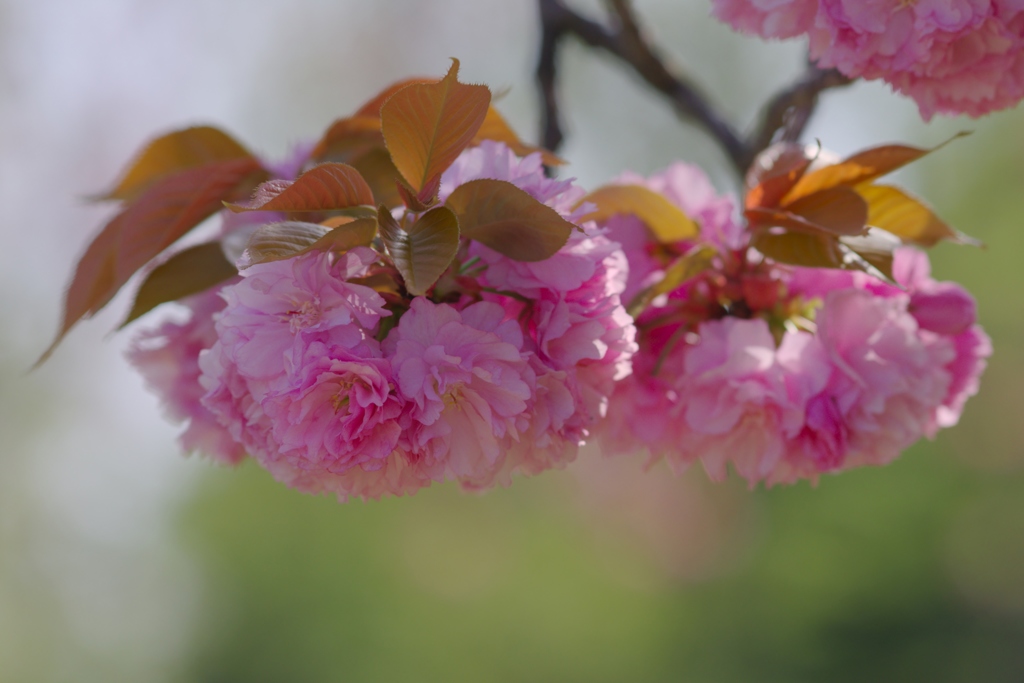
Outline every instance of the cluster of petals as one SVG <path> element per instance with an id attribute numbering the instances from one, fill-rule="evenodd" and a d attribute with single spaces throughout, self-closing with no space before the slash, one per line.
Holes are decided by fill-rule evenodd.
<path id="1" fill-rule="evenodd" d="M 372 248 L 358 247 L 341 254 L 312 252 L 289 259 L 259 263 L 244 269 L 237 280 L 196 300 L 203 303 L 184 326 L 165 325 L 153 333 L 144 332 L 132 357 L 177 418 L 191 420 L 182 443 L 225 462 L 236 462 L 248 453 L 281 482 L 306 492 L 365 498 L 406 494 L 437 481 L 454 480 L 473 490 L 508 483 L 513 472 L 531 474 L 568 463 L 605 413 L 615 381 L 628 374 L 635 345 L 633 324 L 619 300 L 626 280 L 625 258 L 617 245 L 591 224 L 575 234 L 561 251 L 543 262 L 517 262 L 474 242 L 466 245 L 480 292 L 464 294 L 458 302 L 440 303 L 415 296 L 395 323 L 379 292 L 358 282 L 381 258 Z M 583 192 L 568 181 L 547 179 L 538 154 L 519 159 L 502 144 L 488 143 L 465 152 L 443 176 L 442 198 L 469 179 L 492 178 L 511 182 L 574 221 Z M 238 222 L 229 231 L 246 229 Z"/>
<path id="2" fill-rule="evenodd" d="M 957 422 L 967 397 L 975 393 L 992 345 L 977 323 L 974 301 L 958 284 L 932 280 L 926 256 L 913 248 L 901 248 L 895 253 L 894 274 L 899 286 L 890 285 L 860 272 L 776 266 L 771 271 L 781 305 L 799 301 L 814 319 L 801 327 L 773 319 L 770 313 L 733 315 L 723 312 L 697 320 L 681 321 L 665 314 L 686 303 L 694 284 L 689 283 L 638 316 L 641 337 L 633 374 L 618 383 L 602 431 L 604 448 L 611 453 L 630 453 L 642 446 L 653 459 L 664 458 L 677 473 L 699 460 L 714 479 L 725 477 L 729 466 L 751 483 L 792 482 L 867 464 L 886 464 L 915 442 Z M 693 198 L 712 203 L 702 179 L 687 203 L 668 192 L 663 194 L 700 220 L 703 240 L 722 246 L 719 235 L 730 229 L 721 217 L 717 225 Z M 639 242 L 652 240 L 642 224 L 618 221 L 611 235 L 636 247 L 630 253 L 645 253 Z M 643 281 L 660 275 L 644 257 L 633 276 Z M 675 166 L 651 180 L 660 183 L 683 176 Z"/>
<path id="3" fill-rule="evenodd" d="M 1024 95 L 1024 4 L 1018 0 L 794 0 L 713 0 L 713 14 L 740 31 L 768 38 L 788 38 L 805 34 L 809 36 L 811 55 L 821 67 L 835 68 L 851 78 L 884 79 L 897 91 L 914 98 L 926 120 L 936 113 L 980 115 L 1015 105 Z"/>

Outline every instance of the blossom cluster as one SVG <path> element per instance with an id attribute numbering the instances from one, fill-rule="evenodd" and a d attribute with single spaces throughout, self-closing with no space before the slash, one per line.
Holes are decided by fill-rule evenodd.
<path id="1" fill-rule="evenodd" d="M 720 250 L 717 265 L 658 298 L 636 318 L 640 344 L 632 375 L 617 384 L 601 436 L 610 452 L 629 453 L 642 444 L 654 460 L 663 457 L 676 472 L 699 460 L 713 478 L 724 478 L 729 464 L 752 484 L 788 482 L 863 465 L 888 463 L 911 444 L 957 422 L 966 399 L 975 392 L 992 345 L 976 321 L 975 302 L 959 284 L 932 280 L 926 255 L 913 247 L 899 247 L 894 254 L 892 283 L 865 273 L 777 264 L 748 249 L 731 198 L 717 196 L 699 168 L 677 163 L 649 179 L 625 175 L 619 182 L 642 184 L 667 198 L 696 219 L 702 228 L 695 240 L 666 245 L 656 242 L 638 216 L 619 215 L 606 220 L 607 233 L 626 247 L 631 268 L 626 288 L 627 298 L 663 277 L 666 259 L 693 248 L 694 243 L 710 243 Z"/>
<path id="2" fill-rule="evenodd" d="M 823 68 L 835 68 L 850 78 L 883 79 L 897 91 L 915 99 L 925 120 L 937 113 L 978 116 L 1015 105 L 1024 95 L 1024 3 L 1014 0 L 774 0 L 713 0 L 713 14 L 739 31 L 767 38 L 786 38 L 809 35 L 811 57 Z"/>
<path id="3" fill-rule="evenodd" d="M 180 444 L 230 464 L 249 454 L 279 480 L 302 491 L 369 498 L 410 493 L 435 481 L 455 480 L 471 490 L 507 483 L 514 471 L 532 474 L 568 463 L 605 413 L 615 382 L 628 375 L 635 346 L 633 324 L 620 302 L 627 272 L 622 250 L 592 223 L 581 226 L 551 258 L 521 262 L 463 238 L 458 257 L 430 294 L 401 301 L 369 286 L 385 265 L 376 249 L 362 245 L 340 253 L 313 250 L 288 259 L 260 262 L 242 270 L 240 277 L 188 300 L 189 321 L 142 332 L 129 357 L 163 399 L 172 418 L 188 423 Z M 509 182 L 573 222 L 580 220 L 575 207 L 583 192 L 570 181 L 546 179 L 539 153 L 519 159 L 504 144 L 487 141 L 463 152 L 441 177 L 440 200 L 469 181 L 486 178 Z M 235 219 L 227 220 L 229 230 L 241 229 Z"/>

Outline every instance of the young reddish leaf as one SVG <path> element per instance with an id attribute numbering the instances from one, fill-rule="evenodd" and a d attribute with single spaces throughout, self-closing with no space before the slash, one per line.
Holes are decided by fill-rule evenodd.
<path id="1" fill-rule="evenodd" d="M 576 226 L 563 218 L 553 209 L 540 202 L 523 190 L 506 181 L 491 179 L 477 179 L 456 187 L 445 204 L 457 215 L 461 236 L 478 241 L 510 258 L 521 261 L 540 261 L 551 257 L 563 246 Z"/>
<path id="2" fill-rule="evenodd" d="M 207 242 L 189 248 L 177 253 L 149 272 L 137 293 L 131 310 L 120 326 L 122 328 L 159 305 L 202 292 L 237 275 L 239 270 L 225 258 L 220 242 Z"/>
<path id="3" fill-rule="evenodd" d="M 837 238 L 824 233 L 812 234 L 800 232 L 777 232 L 769 230 L 759 230 L 754 233 L 751 245 L 768 258 L 780 263 L 809 267 L 841 268 L 843 262 L 843 255 Z"/>
<path id="4" fill-rule="evenodd" d="M 490 102 L 490 92 L 486 86 L 464 84 L 457 81 L 459 62 L 453 58 L 453 65 L 446 76 L 437 83 L 408 85 L 394 93 L 381 107 L 382 129 L 387 146 L 396 167 L 414 191 L 418 193 L 445 170 L 470 143 L 483 122 Z"/>
<path id="5" fill-rule="evenodd" d="M 523 143 L 495 107 L 491 105 L 488 109 L 483 122 L 470 144 L 472 146 L 478 146 L 484 139 L 503 143 L 513 152 L 517 155 L 523 157 L 538 151 L 542 156 L 543 163 L 548 166 L 566 165 L 566 162 L 548 150 Z"/>
<path id="6" fill-rule="evenodd" d="M 932 246 L 944 239 L 960 243 L 979 245 L 980 243 L 952 228 L 936 215 L 924 202 L 900 189 L 889 186 L 868 184 L 856 187 L 857 191 L 868 204 L 868 224 L 894 234 L 905 242 L 927 247 Z"/>
<path id="7" fill-rule="evenodd" d="M 596 190 L 582 199 L 576 206 L 589 202 L 596 205 L 596 209 L 583 217 L 581 221 L 592 220 L 601 221 L 617 214 L 625 214 L 634 215 L 646 224 L 656 239 L 662 243 L 672 243 L 693 238 L 699 235 L 699 226 L 679 208 L 662 195 L 639 185 L 607 185 Z"/>
<path id="8" fill-rule="evenodd" d="M 379 119 L 381 115 L 381 110 L 385 102 L 392 96 L 399 91 L 410 85 L 425 84 L 432 84 L 437 82 L 436 79 L 425 77 L 412 77 L 392 84 L 380 92 L 360 107 L 356 112 L 356 116 L 364 116 Z"/>
<path id="9" fill-rule="evenodd" d="M 855 191 L 846 187 L 835 187 L 812 194 L 785 206 L 785 211 L 796 215 L 832 234 L 839 235 L 857 235 L 865 232 L 868 215 L 868 208 L 864 199 Z"/>
<path id="10" fill-rule="evenodd" d="M 428 210 L 437 204 L 441 176 L 439 175 L 431 179 L 418 193 L 411 189 L 400 177 L 395 180 L 395 189 L 402 202 L 411 212 L 419 213 Z"/>
<path id="11" fill-rule="evenodd" d="M 213 163 L 183 171 L 159 180 L 106 225 L 90 245 L 79 262 L 67 292 L 62 326 L 54 341 L 36 364 L 43 362 L 77 321 L 100 310 L 130 278 L 133 274 L 184 234 L 221 208 L 224 200 L 233 199 L 246 191 L 265 174 L 255 159 L 249 158 Z"/>
<path id="12" fill-rule="evenodd" d="M 745 199 L 745 208 L 777 206 L 782 198 L 804 174 L 818 156 L 821 150 L 791 142 L 781 142 L 773 145 L 757 156 L 747 173 L 745 180 L 747 192 Z"/>
<path id="13" fill-rule="evenodd" d="M 932 149 L 925 149 L 901 145 L 885 145 L 862 151 L 838 163 L 805 174 L 784 197 L 781 204 L 785 205 L 816 192 L 841 185 L 851 186 L 869 182 L 893 171 L 941 148 L 953 140 L 967 134 L 960 133 L 949 140 Z"/>
<path id="14" fill-rule="evenodd" d="M 359 171 L 370 188 L 378 204 L 383 204 L 392 209 L 404 203 L 395 184 L 400 176 L 387 151 L 382 146 L 352 160 L 351 165 Z"/>
<path id="15" fill-rule="evenodd" d="M 698 245 L 678 258 L 666 268 L 664 275 L 660 281 L 646 288 L 637 294 L 628 305 L 627 312 L 635 318 L 650 305 L 652 301 L 660 295 L 669 293 L 681 286 L 686 281 L 707 270 L 712 266 L 717 250 L 709 245 Z"/>
<path id="16" fill-rule="evenodd" d="M 277 211 L 296 212 L 323 211 L 349 208 L 364 205 L 373 205 L 374 201 L 372 191 L 357 170 L 347 164 L 337 163 L 325 163 L 314 167 L 294 181 L 272 180 L 259 185 L 249 202 L 245 204 L 226 204 L 234 212 L 253 211 Z"/>
<path id="17" fill-rule="evenodd" d="M 214 162 L 248 158 L 252 157 L 251 153 L 231 137 L 219 129 L 207 126 L 200 126 L 173 132 L 158 138 L 149 143 L 132 163 L 114 188 L 98 197 L 102 199 L 132 200 L 158 179 L 183 170 Z"/>
<path id="18" fill-rule="evenodd" d="M 240 263 L 241 267 L 247 268 L 258 263 L 287 259 L 313 250 L 343 252 L 357 246 L 368 246 L 376 234 L 376 219 L 369 218 L 357 219 L 337 217 L 324 224 L 293 221 L 273 223 L 262 226 L 255 231 L 249 241 Z"/>
<path id="19" fill-rule="evenodd" d="M 400 226 L 386 207 L 380 206 L 378 213 L 378 220 L 381 237 L 396 267 L 403 277 L 407 291 L 414 296 L 424 295 L 448 267 L 458 251 L 460 241 L 458 220 L 453 212 L 445 207 L 434 208 L 422 215 L 417 221 L 407 228 Z"/>
<path id="20" fill-rule="evenodd" d="M 384 149 L 384 143 L 379 116 L 356 116 L 335 120 L 311 152 L 311 159 L 350 162 L 352 158 L 364 154 L 373 149 Z"/>

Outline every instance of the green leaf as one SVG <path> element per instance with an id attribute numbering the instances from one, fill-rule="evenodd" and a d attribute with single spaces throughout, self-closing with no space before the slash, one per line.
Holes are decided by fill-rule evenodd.
<path id="1" fill-rule="evenodd" d="M 243 204 L 226 204 L 234 212 L 253 211 L 274 211 L 299 212 L 335 210 L 375 204 L 371 189 L 356 169 L 344 163 L 325 163 L 314 167 L 301 175 L 296 181 L 273 180 L 260 184 L 249 203 Z"/>
<path id="2" fill-rule="evenodd" d="M 381 107 L 381 125 L 386 144 L 396 167 L 413 190 L 418 193 L 445 170 L 471 142 L 486 117 L 491 97 L 487 86 L 460 83 L 457 79 L 459 62 L 453 58 L 452 67 L 444 78 L 437 83 L 407 85 L 390 96 Z"/>
<path id="3" fill-rule="evenodd" d="M 698 245 L 672 262 L 666 269 L 664 275 L 661 280 L 638 293 L 628 305 L 627 312 L 635 318 L 649 306 L 654 299 L 661 295 L 670 293 L 695 276 L 711 268 L 718 251 L 710 245 Z"/>
<path id="4" fill-rule="evenodd" d="M 136 198 L 156 181 L 177 172 L 215 162 L 251 158 L 251 153 L 229 135 L 214 127 L 200 126 L 173 132 L 151 141 L 136 158 L 113 189 L 96 198 L 130 200 Z"/>
<path id="5" fill-rule="evenodd" d="M 424 295 L 448 267 L 458 251 L 460 241 L 458 220 L 451 210 L 443 206 L 432 209 L 421 216 L 411 226 L 403 228 L 393 217 L 387 207 L 381 206 L 378 212 L 378 220 L 381 237 L 396 267 L 402 275 L 408 292 L 415 296 Z"/>
<path id="6" fill-rule="evenodd" d="M 476 240 L 510 258 L 521 261 L 540 261 L 551 257 L 563 246 L 576 226 L 563 218 L 553 209 L 540 202 L 510 182 L 492 179 L 477 179 L 456 187 L 445 204 L 457 215 L 461 236 Z"/>
<path id="7" fill-rule="evenodd" d="M 239 271 L 225 258 L 220 242 L 206 242 L 179 252 L 149 272 L 139 289 L 129 314 L 119 327 L 122 328 L 161 304 L 203 292 L 237 275 Z"/>
<path id="8" fill-rule="evenodd" d="M 252 235 L 241 260 L 241 267 L 247 268 L 258 263 L 286 259 L 312 251 L 330 251 L 341 253 L 357 246 L 368 246 L 376 235 L 377 223 L 376 218 L 335 218 L 327 225 L 296 221 L 277 222 L 261 226 Z"/>
<path id="9" fill-rule="evenodd" d="M 618 214 L 634 215 L 646 224 L 656 239 L 662 243 L 673 243 L 699 236 L 699 227 L 686 213 L 662 195 L 642 186 L 636 185 L 606 185 L 583 198 L 576 206 L 591 202 L 596 206 L 595 210 L 581 218 L 581 222 L 588 220 L 602 221 Z"/>
<path id="10" fill-rule="evenodd" d="M 63 320 L 56 338 L 36 364 L 44 362 L 69 330 L 82 318 L 94 314 L 109 302 L 120 288 L 142 267 L 194 227 L 221 208 L 223 202 L 242 195 L 267 174 L 255 159 L 247 158 L 213 163 L 186 170 L 158 180 L 105 226 L 89 246 L 79 262 L 66 294 Z"/>

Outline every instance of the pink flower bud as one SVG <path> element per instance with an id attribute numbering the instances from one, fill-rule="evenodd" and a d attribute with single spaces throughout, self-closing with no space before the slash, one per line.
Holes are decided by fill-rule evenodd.
<path id="1" fill-rule="evenodd" d="M 957 335 L 972 325 L 976 319 L 976 306 L 973 297 L 957 284 L 952 282 L 938 282 L 912 294 L 909 309 L 921 328 L 944 335 Z"/>

